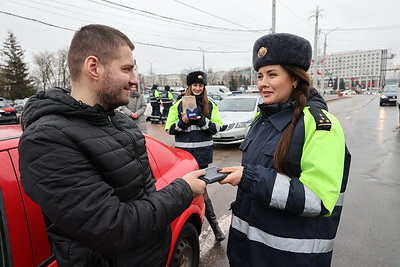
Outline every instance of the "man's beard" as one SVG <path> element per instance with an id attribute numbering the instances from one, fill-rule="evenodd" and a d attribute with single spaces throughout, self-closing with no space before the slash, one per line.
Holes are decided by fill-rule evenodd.
<path id="1" fill-rule="evenodd" d="M 106 76 L 104 82 L 103 87 L 98 93 L 96 97 L 96 103 L 97 103 L 102 106 L 105 110 L 109 111 L 119 107 L 120 106 L 127 105 L 129 102 L 129 97 L 125 98 L 127 99 L 122 99 L 121 95 L 123 95 L 121 91 L 123 87 L 117 88 L 115 87 L 118 87 L 118 83 L 113 80 L 108 70 L 106 72 Z"/>

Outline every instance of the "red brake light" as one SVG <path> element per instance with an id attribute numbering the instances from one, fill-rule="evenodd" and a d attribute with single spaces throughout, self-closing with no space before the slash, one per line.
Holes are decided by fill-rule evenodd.
<path id="1" fill-rule="evenodd" d="M 7 107 L 2 109 L 6 112 L 16 112 L 16 109 L 12 107 Z"/>

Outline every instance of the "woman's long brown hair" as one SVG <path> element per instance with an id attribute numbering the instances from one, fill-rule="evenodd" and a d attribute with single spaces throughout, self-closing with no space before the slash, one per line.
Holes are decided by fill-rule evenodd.
<path id="1" fill-rule="evenodd" d="M 290 176 L 287 170 L 287 163 L 290 145 L 295 126 L 303 110 L 306 105 L 308 97 L 313 89 L 310 85 L 310 77 L 306 71 L 298 67 L 292 66 L 282 65 L 282 68 L 286 70 L 292 78 L 298 81 L 297 87 L 293 90 L 291 97 L 294 101 L 293 112 L 291 122 L 286 128 L 283 133 L 274 155 L 274 162 L 275 168 L 279 174 L 280 173 Z"/>
<path id="2" fill-rule="evenodd" d="M 202 94 L 202 103 L 203 109 L 202 114 L 209 119 L 210 119 L 210 114 L 208 101 L 208 97 L 206 89 L 206 87 L 205 85 Z M 186 96 L 190 96 L 194 95 L 192 91 L 191 84 L 186 91 L 185 94 Z"/>

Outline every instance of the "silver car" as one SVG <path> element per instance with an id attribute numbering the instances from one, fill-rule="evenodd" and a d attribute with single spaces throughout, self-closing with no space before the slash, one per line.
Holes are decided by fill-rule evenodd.
<path id="1" fill-rule="evenodd" d="M 214 144 L 237 144 L 242 143 L 249 129 L 250 124 L 258 111 L 258 106 L 261 96 L 255 93 L 246 93 L 244 94 L 234 94 L 230 96 L 224 98 L 218 103 L 218 107 L 221 115 L 223 125 L 219 132 L 213 136 Z"/>

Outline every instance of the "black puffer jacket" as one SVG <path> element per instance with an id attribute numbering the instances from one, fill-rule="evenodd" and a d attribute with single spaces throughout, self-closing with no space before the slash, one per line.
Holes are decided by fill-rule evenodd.
<path id="1" fill-rule="evenodd" d="M 107 112 L 97 105 L 90 107 L 70 97 L 67 89 L 55 88 L 44 92 L 40 92 L 29 100 L 22 117 L 22 126 L 24 130 L 19 146 L 21 179 L 25 191 L 34 201 L 40 205 L 48 221 L 48 231 L 59 266 L 165 266 L 170 242 L 170 231 L 169 224 L 189 206 L 193 198 L 190 186 L 182 179 L 178 179 L 160 191 L 156 192 L 148 161 L 144 137 L 130 118 L 118 112 Z"/>

